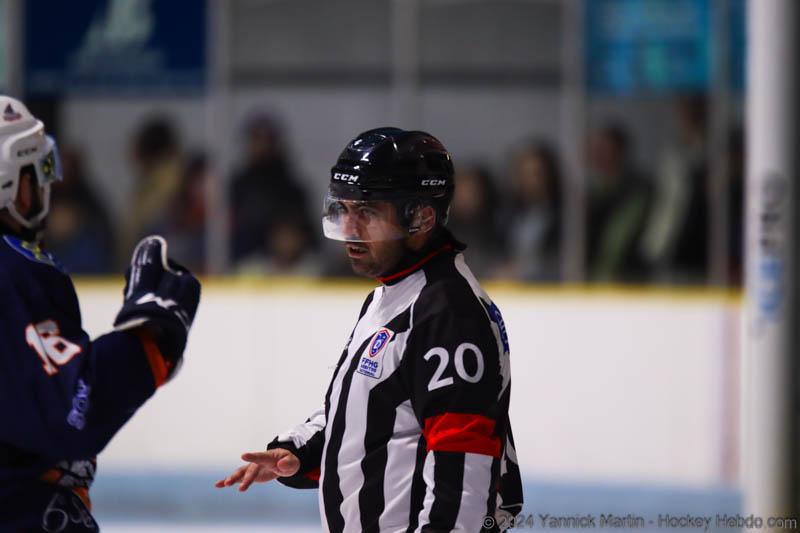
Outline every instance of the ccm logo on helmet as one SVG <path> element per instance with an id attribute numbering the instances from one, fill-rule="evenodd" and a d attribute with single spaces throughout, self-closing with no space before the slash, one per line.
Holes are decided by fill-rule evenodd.
<path id="1" fill-rule="evenodd" d="M 31 147 L 30 147 L 19 150 L 16 152 L 17 157 L 24 157 L 37 152 L 38 150 L 39 149 L 35 146 Z"/>
<path id="2" fill-rule="evenodd" d="M 344 181 L 348 183 L 357 183 L 359 176 L 350 174 L 340 173 L 337 172 L 332 175 L 334 180 Z"/>
<path id="3" fill-rule="evenodd" d="M 426 180 L 422 180 L 421 185 L 424 186 L 442 186 L 446 184 L 446 181 L 442 179 L 424 179 Z"/>

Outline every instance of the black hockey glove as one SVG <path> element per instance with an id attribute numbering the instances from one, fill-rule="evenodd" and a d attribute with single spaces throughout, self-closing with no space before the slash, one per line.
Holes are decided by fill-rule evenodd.
<path id="1" fill-rule="evenodd" d="M 200 283 L 189 271 L 167 257 L 167 244 L 164 238 L 159 236 L 149 236 L 140 241 L 133 252 L 131 263 L 125 274 L 126 281 L 123 305 L 114 322 L 115 330 L 128 330 L 143 326 L 152 332 L 162 354 L 170 364 L 170 377 L 180 364 L 190 328 L 194 319 L 200 296 Z"/>

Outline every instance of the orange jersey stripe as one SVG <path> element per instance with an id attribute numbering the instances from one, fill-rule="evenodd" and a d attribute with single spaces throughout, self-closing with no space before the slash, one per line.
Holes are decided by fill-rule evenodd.
<path id="1" fill-rule="evenodd" d="M 143 347 L 154 378 L 156 389 L 164 384 L 168 374 L 168 367 L 151 333 L 142 327 L 135 330 L 135 331 L 141 342 Z"/>

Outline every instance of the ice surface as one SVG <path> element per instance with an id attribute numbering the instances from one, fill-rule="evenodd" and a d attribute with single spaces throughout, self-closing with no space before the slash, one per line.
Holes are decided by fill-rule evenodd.
<path id="1" fill-rule="evenodd" d="M 103 533 L 162 533 L 166 532 L 175 533 L 305 533 L 320 533 L 322 527 L 296 524 L 247 524 L 249 525 L 217 523 L 210 525 L 195 524 L 183 525 L 172 522 L 122 523 L 112 523 L 106 522 L 100 524 Z"/>

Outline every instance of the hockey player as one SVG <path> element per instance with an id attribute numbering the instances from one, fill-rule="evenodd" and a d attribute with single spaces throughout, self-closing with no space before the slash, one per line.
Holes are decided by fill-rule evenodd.
<path id="1" fill-rule="evenodd" d="M 277 436 L 264 451 L 243 454 L 246 464 L 216 484 L 220 488 L 238 483 L 244 491 L 253 483 L 274 480 L 295 488 L 318 487 L 322 525 L 329 532 L 496 531 L 509 527 L 521 509 L 522 494 L 508 414 L 510 393 L 509 347 L 502 316 L 468 269 L 461 252 L 464 248 L 444 227 L 454 188 L 451 155 L 436 138 L 424 132 L 382 128 L 362 133 L 345 148 L 332 170 L 323 219 L 324 236 L 343 242 L 354 272 L 377 279 L 382 284 L 368 296 L 338 362 L 322 407 L 304 423 Z"/>
<path id="2" fill-rule="evenodd" d="M 137 245 L 126 279 L 122 308 L 116 318 L 114 331 L 91 341 L 83 330 L 77 297 L 69 276 L 61 270 L 55 258 L 38 246 L 37 239 L 48 213 L 51 183 L 60 179 L 59 160 L 54 141 L 44 133 L 43 123 L 32 116 L 22 103 L 5 95 L 0 100 L 0 531 L 95 532 L 99 528 L 90 513 L 88 491 L 94 477 L 97 454 L 158 387 L 171 378 L 180 363 L 188 334 L 199 301 L 200 285 L 193 275 L 168 259 L 166 244 L 160 237 L 148 237 Z"/>

